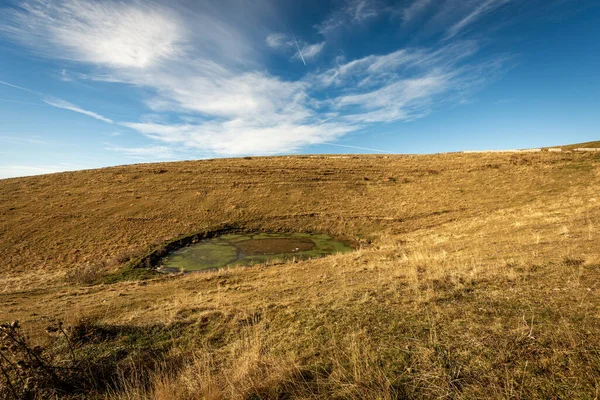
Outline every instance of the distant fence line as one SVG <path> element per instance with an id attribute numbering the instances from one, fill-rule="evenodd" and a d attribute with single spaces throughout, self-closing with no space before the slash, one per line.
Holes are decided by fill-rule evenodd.
<path id="1" fill-rule="evenodd" d="M 573 150 L 575 151 L 586 152 L 599 152 L 600 150 L 600 148 L 577 148 Z"/>

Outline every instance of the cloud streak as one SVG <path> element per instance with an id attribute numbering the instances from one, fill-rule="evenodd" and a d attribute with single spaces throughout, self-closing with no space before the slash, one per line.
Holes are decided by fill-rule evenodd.
<path id="1" fill-rule="evenodd" d="M 486 14 L 505 4 L 511 0 L 484 0 L 481 4 L 477 5 L 472 11 L 449 28 L 446 35 L 446 38 L 451 38 L 455 36 L 462 30 Z"/>
<path id="2" fill-rule="evenodd" d="M 40 94 L 39 92 L 26 88 L 16 85 L 10 83 L 5 81 L 0 81 L 0 84 L 17 89 L 23 91 L 36 94 Z"/>
<path id="3" fill-rule="evenodd" d="M 44 104 L 31 102 L 7 99 L 0 99 L 0 101 L 13 102 L 13 103 L 33 105 L 47 105 L 58 108 L 68 110 L 85 115 L 89 116 L 95 119 L 108 123 L 113 124 L 114 121 L 94 112 L 83 109 L 76 105 L 59 98 L 51 96 L 48 96 L 38 91 L 33 90 L 4 81 L 0 81 L 0 84 L 40 96 Z"/>
<path id="4" fill-rule="evenodd" d="M 344 6 L 340 9 L 336 11 L 327 19 L 315 27 L 323 35 L 327 35 L 336 31 L 345 26 L 349 26 L 353 24 L 360 24 L 380 14 L 385 9 L 381 8 L 376 0 L 346 0 Z"/>
<path id="5" fill-rule="evenodd" d="M 114 121 L 110 119 L 91 111 L 86 110 L 79 107 L 73 104 L 61 99 L 52 97 L 48 97 L 43 99 L 44 103 L 54 107 L 71 111 L 85 115 L 93 118 L 110 124 L 114 124 Z"/>
<path id="6" fill-rule="evenodd" d="M 432 0 L 415 0 L 411 5 L 403 9 L 402 16 L 404 23 L 409 23 L 424 12 L 428 7 L 431 4 Z"/>
<path id="7" fill-rule="evenodd" d="M 404 49 L 378 56 L 372 55 L 345 63 L 316 75 L 311 78 L 316 86 L 322 85 L 330 96 L 319 103 L 333 114 L 337 120 L 359 127 L 368 127 L 374 124 L 413 120 L 429 114 L 439 105 L 454 101 L 461 101 L 483 85 L 497 78 L 506 68 L 508 59 L 501 57 L 478 63 L 466 63 L 479 49 L 477 43 L 472 41 L 464 41 L 450 44 L 436 50 L 418 49 Z"/>

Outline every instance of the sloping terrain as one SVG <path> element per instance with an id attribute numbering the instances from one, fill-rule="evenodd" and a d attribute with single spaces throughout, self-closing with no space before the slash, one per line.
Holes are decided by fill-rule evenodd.
<path id="1" fill-rule="evenodd" d="M 600 148 L 600 141 L 591 141 L 593 142 L 588 142 L 573 144 L 561 146 L 557 146 L 555 147 L 560 148 L 563 150 L 570 150 L 582 148 Z"/>
<path id="2" fill-rule="evenodd" d="M 48 363 L 95 366 L 93 380 L 83 373 L 64 387 L 38 383 L 34 391 L 60 395 L 129 398 L 550 398 L 598 398 L 600 387 L 600 154 L 542 152 L 511 154 L 445 154 L 422 156 L 312 156 L 228 159 L 137 165 L 15 179 L 0 180 L 0 250 L 3 257 L 0 279 L 0 322 L 18 319 L 31 346 L 38 345 Z M 362 245 L 357 251 L 312 260 L 165 277 L 139 267 L 139 260 L 179 238 L 225 228 L 258 231 L 322 232 L 353 237 Z M 61 320 L 69 327 L 63 335 L 48 336 L 43 329 Z M 29 390 L 15 378 L 14 391 Z"/>

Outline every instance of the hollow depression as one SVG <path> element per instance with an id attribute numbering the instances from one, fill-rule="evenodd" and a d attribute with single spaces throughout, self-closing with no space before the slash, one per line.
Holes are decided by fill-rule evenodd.
<path id="1" fill-rule="evenodd" d="M 237 265 L 252 265 L 274 260 L 306 259 L 320 257 L 330 254 L 351 251 L 353 247 L 350 241 L 336 238 L 323 234 L 285 233 L 260 233 L 256 234 L 228 234 L 204 240 L 180 249 L 173 251 L 162 259 L 161 269 L 165 271 L 198 271 L 214 269 Z"/>

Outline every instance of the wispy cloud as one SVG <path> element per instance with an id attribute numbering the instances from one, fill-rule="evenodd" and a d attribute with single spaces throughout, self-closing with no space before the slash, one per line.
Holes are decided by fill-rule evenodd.
<path id="1" fill-rule="evenodd" d="M 296 41 L 296 48 L 297 50 L 294 57 L 299 59 L 306 65 L 306 60 L 311 60 L 319 55 L 325 46 L 325 42 L 323 42 L 311 45 L 305 45 L 301 48 Z"/>
<path id="2" fill-rule="evenodd" d="M 469 13 L 453 25 L 448 29 L 446 37 L 451 38 L 455 36 L 462 30 L 486 14 L 505 4 L 511 0 L 484 0 L 476 4 L 474 9 Z"/>
<path id="3" fill-rule="evenodd" d="M 477 53 L 479 47 L 475 41 L 463 41 L 443 46 L 438 49 L 430 49 L 412 48 L 402 49 L 383 55 L 371 55 L 345 63 L 343 63 L 316 76 L 319 82 L 326 86 L 346 87 L 346 86 L 363 88 L 368 87 L 380 87 L 387 83 L 393 82 L 403 77 L 410 77 L 416 72 L 430 70 L 450 70 L 460 63 Z"/>
<path id="4" fill-rule="evenodd" d="M 432 0 L 414 0 L 414 2 L 402 10 L 402 18 L 405 23 L 409 23 L 424 12 L 432 2 Z"/>
<path id="5" fill-rule="evenodd" d="M 307 65 L 306 62 L 306 61 L 303 55 L 298 42 L 296 38 L 294 36 L 294 44 L 296 48 L 296 52 L 297 51 L 295 55 L 300 59 L 305 66 Z"/>
<path id="6" fill-rule="evenodd" d="M 45 106 L 46 104 L 32 102 L 16 100 L 12 99 L 8 99 L 0 98 L 0 101 L 3 102 L 7 102 L 12 103 L 29 105 L 40 106 Z"/>
<path id="7" fill-rule="evenodd" d="M 104 122 L 112 124 L 114 121 L 110 119 L 91 111 L 85 110 L 73 104 L 61 99 L 52 97 L 46 97 L 43 101 L 47 104 L 55 107 L 72 111 L 78 113 L 83 114 Z"/>
<path id="8" fill-rule="evenodd" d="M 0 99 L 0 101 L 14 102 L 15 103 L 33 105 L 47 105 L 58 108 L 64 109 L 83 114 L 110 124 L 114 123 L 114 121 L 110 119 L 91 111 L 85 110 L 78 106 L 68 102 L 62 99 L 51 96 L 48 96 L 43 93 L 20 86 L 9 83 L 10 82 L 0 81 L 0 84 L 14 88 L 23 91 L 34 94 L 39 97 L 41 97 L 44 104 L 17 100 L 4 99 Z"/>
<path id="9" fill-rule="evenodd" d="M 73 79 L 70 75 L 69 73 L 66 69 L 63 69 L 60 71 L 60 75 L 59 79 L 64 82 L 69 82 L 73 81 Z"/>
<path id="10" fill-rule="evenodd" d="M 428 112 L 427 108 L 431 103 L 434 96 L 450 89 L 453 75 L 433 72 L 420 78 L 405 79 L 394 82 L 375 90 L 360 94 L 354 94 L 342 96 L 333 101 L 333 106 L 337 109 L 349 109 L 353 107 L 359 107 L 358 112 L 349 111 L 344 118 L 356 122 L 370 123 L 381 122 L 390 122 L 398 120 L 409 120 Z"/>
<path id="11" fill-rule="evenodd" d="M 340 9 L 336 11 L 327 19 L 316 26 L 317 29 L 321 34 L 326 35 L 342 27 L 357 23 L 361 23 L 378 15 L 382 10 L 382 8 L 376 0 L 347 0 L 344 6 Z"/>
<path id="12" fill-rule="evenodd" d="M 468 41 L 449 45 L 437 50 L 406 49 L 379 56 L 371 56 L 348 62 L 318 74 L 311 75 L 302 81 L 286 82 L 271 76 L 256 73 L 236 75 L 219 70 L 215 76 L 209 77 L 182 75 L 180 80 L 167 75 L 160 79 L 152 78 L 152 82 L 161 82 L 159 91 L 165 98 L 157 103 L 166 108 L 194 110 L 212 117 L 198 123 L 174 124 L 162 124 L 154 122 L 132 122 L 123 124 L 153 139 L 169 144 L 184 144 L 190 147 L 224 155 L 255 154 L 272 154 L 295 151 L 303 145 L 330 142 L 336 138 L 374 123 L 410 120 L 425 115 L 446 96 L 467 93 L 492 74 L 493 68 L 474 69 L 463 66 L 460 62 L 477 52 L 477 44 Z M 326 100 L 319 100 L 310 94 L 326 90 L 331 96 Z"/>
<path id="13" fill-rule="evenodd" d="M 49 143 L 45 140 L 41 140 L 39 136 L 22 136 L 4 135 L 0 135 L 0 142 L 8 143 L 13 144 L 18 144 L 41 145 L 46 145 Z"/>
<path id="14" fill-rule="evenodd" d="M 8 9 L 3 12 L 4 22 L 0 29 L 14 38 L 49 56 L 115 67 L 145 68 L 164 59 L 168 59 L 180 53 L 183 40 L 181 23 L 170 10 L 147 3 L 142 7 L 135 3 L 128 4 L 114 1 L 101 2 L 72 0 L 60 0 L 54 1 L 32 0 L 21 3 L 20 9 Z M 58 53 L 52 51 L 58 45 L 62 50 Z"/>
<path id="15" fill-rule="evenodd" d="M 319 43 L 310 44 L 300 40 L 292 34 L 290 35 L 282 33 L 272 33 L 267 36 L 265 41 L 269 47 L 286 52 L 292 50 L 294 53 L 293 57 L 303 62 L 304 65 L 307 65 L 306 61 L 311 60 L 318 56 L 322 51 L 326 44 L 325 40 Z"/>
<path id="16" fill-rule="evenodd" d="M 267 46 L 311 66 L 326 56 L 330 41 L 308 43 L 283 33 L 258 34 L 242 21 L 253 18 L 251 14 L 241 16 L 238 24 L 222 15 L 215 16 L 213 8 L 207 6 L 189 16 L 153 3 L 143 7 L 137 2 L 92 2 L 84 0 L 61 0 L 55 2 L 32 0 L 17 10 L 5 12 L 6 26 L 0 29 L 47 55 L 58 54 L 70 60 L 93 64 L 94 68 L 77 77 L 142 88 L 147 95 L 141 99 L 152 112 L 169 118 L 116 121 L 60 99 L 43 97 L 45 104 L 79 113 L 109 123 L 114 123 L 133 130 L 155 141 L 156 146 L 130 148 L 108 145 L 107 149 L 132 157 L 174 158 L 174 149 L 183 147 L 216 155 L 273 154 L 294 152 L 307 145 L 330 143 L 346 134 L 375 124 L 413 119 L 427 114 L 444 99 L 469 92 L 478 84 L 488 79 L 489 71 L 464 64 L 478 49 L 477 43 L 468 41 L 450 41 L 432 48 L 407 48 L 344 62 L 330 68 L 313 68 L 304 77 L 291 79 L 273 75 L 255 55 Z M 380 4 L 372 0 L 351 0 L 318 27 L 322 34 L 328 34 L 341 23 L 363 23 L 383 12 Z M 458 32 L 489 9 L 484 8 L 454 29 Z M 420 0 L 420 7 L 426 7 L 425 0 Z"/>
<path id="17" fill-rule="evenodd" d="M 294 42 L 290 38 L 288 35 L 281 33 L 271 33 L 266 37 L 265 41 L 268 46 L 274 49 L 279 49 L 286 48 L 294 46 Z"/>
<path id="18" fill-rule="evenodd" d="M 439 104 L 446 101 L 466 96 L 484 83 L 496 78 L 503 69 L 506 60 L 502 58 L 493 59 L 485 63 L 465 64 L 464 61 L 477 52 L 477 44 L 467 41 L 455 43 L 434 51 L 422 49 L 405 49 L 381 56 L 370 56 L 343 64 L 314 76 L 315 84 L 327 87 L 330 97 L 322 103 L 338 114 L 337 119 L 347 123 L 362 126 L 366 124 L 383 123 L 405 120 L 412 120 L 428 114 Z"/>
<path id="19" fill-rule="evenodd" d="M 13 84 L 5 81 L 1 81 L 0 79 L 0 84 L 17 89 L 23 91 L 35 94 L 41 94 L 41 93 L 30 89 Z"/>
<path id="20" fill-rule="evenodd" d="M 303 124 L 282 122 L 266 126 L 258 121 L 234 120 L 222 123 L 167 125 L 152 123 L 126 123 L 125 125 L 151 138 L 169 144 L 184 144 L 188 147 L 206 151 L 214 154 L 232 156 L 246 154 L 259 154 L 268 155 L 293 152 L 308 144 L 318 144 L 334 140 L 356 128 L 354 126 L 337 123 L 325 123 Z"/>
<path id="21" fill-rule="evenodd" d="M 325 46 L 326 42 L 322 42 L 318 43 L 304 46 L 302 50 L 302 53 L 305 59 L 311 59 L 319 55 Z"/>

